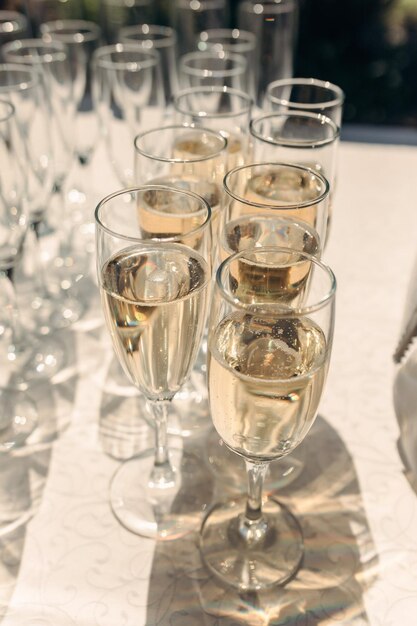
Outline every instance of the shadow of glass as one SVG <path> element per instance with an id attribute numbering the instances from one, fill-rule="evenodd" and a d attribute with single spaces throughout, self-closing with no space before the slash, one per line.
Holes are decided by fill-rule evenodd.
<path id="1" fill-rule="evenodd" d="M 52 451 L 52 447 L 45 442 L 40 443 L 29 444 L 0 455 L 0 619 L 5 616 L 17 582 L 26 538 L 27 525 L 38 510 L 48 475 Z M 54 403 L 50 400 L 48 404 L 50 412 L 54 414 Z M 41 414 L 44 407 L 40 407 Z"/>
<path id="2" fill-rule="evenodd" d="M 103 389 L 99 414 L 99 440 L 105 453 L 119 460 L 126 460 L 154 445 L 154 430 L 152 424 L 152 418 L 144 398 L 139 392 L 129 381 L 115 356 L 111 360 Z"/>
<path id="3" fill-rule="evenodd" d="M 404 465 L 404 473 L 413 490 L 417 495 L 417 378 L 417 349 L 414 348 L 397 370 L 394 380 L 393 389 L 393 402 L 400 433 L 397 443 L 398 450 L 401 460 Z"/>
<path id="4" fill-rule="evenodd" d="M 144 396 L 130 382 L 117 359 L 114 355 L 110 363 L 103 389 L 99 420 L 99 436 L 104 451 L 111 456 L 120 460 L 126 460 L 146 449 L 154 447 L 154 430 L 152 413 Z M 175 396 L 168 409 L 168 434 L 177 444 L 183 437 L 193 439 L 201 437 L 203 432 L 207 434 L 212 424 L 207 399 L 201 392 L 200 387 L 193 382 L 192 377 Z"/>
<path id="5" fill-rule="evenodd" d="M 37 419 L 37 426 L 22 445 L 0 454 L 0 619 L 8 612 L 8 606 L 17 581 L 26 538 L 27 525 L 39 508 L 49 471 L 53 444 L 66 430 L 71 422 L 78 378 L 77 365 L 77 353 L 72 333 L 68 331 L 60 331 L 59 338 L 65 352 L 65 364 L 62 370 L 56 374 L 53 380 L 44 379 L 30 382 L 26 391 L 21 393 L 36 407 Z"/>
<path id="6" fill-rule="evenodd" d="M 362 595 L 376 577 L 377 557 L 363 505 L 358 481 L 352 459 L 336 431 L 323 418 L 319 417 L 302 445 L 305 464 L 302 472 L 291 484 L 279 492 L 279 499 L 289 505 L 300 521 L 304 533 L 305 551 L 302 566 L 294 579 L 284 587 L 276 587 L 267 591 L 242 594 L 221 585 L 203 565 L 198 548 L 198 535 L 194 534 L 181 540 L 156 545 L 148 595 L 146 626 L 153 626 L 236 626 L 244 623 L 250 626 L 283 625 L 312 626 L 321 624 L 340 623 L 361 626 L 368 623 Z M 232 493 L 228 485 L 217 480 L 215 500 L 226 499 Z M 198 456 L 194 441 L 193 451 Z"/>

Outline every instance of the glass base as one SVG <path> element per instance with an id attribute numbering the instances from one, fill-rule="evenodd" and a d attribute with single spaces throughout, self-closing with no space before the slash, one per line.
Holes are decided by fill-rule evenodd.
<path id="1" fill-rule="evenodd" d="M 6 389 L 8 390 L 0 390 L 0 452 L 4 452 L 16 447 L 22 446 L 38 424 L 38 413 L 35 404 L 23 393 L 19 391 Z"/>
<path id="2" fill-rule="evenodd" d="M 198 528 L 212 495 L 212 484 L 204 471 L 204 466 L 198 458 L 179 449 L 169 449 L 169 455 L 174 474 L 173 482 L 163 487 L 149 484 L 154 461 L 154 450 L 150 449 L 122 464 L 113 477 L 110 486 L 110 501 L 112 510 L 115 516 L 124 527 L 133 533 L 149 538 L 161 540 L 172 540 L 183 536 Z"/>
<path id="3" fill-rule="evenodd" d="M 263 504 L 264 531 L 251 542 L 246 542 L 238 528 L 244 515 L 247 498 L 240 498 L 215 506 L 205 519 L 201 530 L 200 549 L 205 564 L 221 581 L 241 591 L 255 591 L 285 584 L 297 573 L 302 561 L 304 550 L 302 530 L 298 521 L 285 505 L 271 498 L 267 499 Z"/>
<path id="4" fill-rule="evenodd" d="M 247 484 L 247 479 L 244 459 L 237 454 L 231 451 L 214 430 L 209 436 L 207 442 L 207 458 L 210 469 L 217 478 L 225 482 L 229 487 L 246 494 Z M 265 491 L 279 491 L 286 487 L 296 480 L 302 472 L 305 465 L 301 452 L 298 448 L 289 455 L 278 460 L 275 460 L 269 464 L 267 473 L 264 483 L 264 487 Z"/>
<path id="5" fill-rule="evenodd" d="M 11 388 L 20 389 L 22 390 L 27 389 L 29 382 L 43 379 L 50 379 L 58 373 L 64 366 L 66 362 L 65 351 L 63 344 L 57 339 L 53 337 L 43 337 L 39 341 L 35 340 L 32 342 L 29 338 L 24 344 L 24 349 L 22 350 L 13 345 L 9 346 L 7 357 L 11 368 L 11 375 L 8 384 Z"/>
<path id="6" fill-rule="evenodd" d="M 72 297 L 66 296 L 62 301 L 57 304 L 56 308 L 51 315 L 51 324 L 54 329 L 62 329 L 67 328 L 79 320 L 82 316 L 86 307 L 79 299 Z"/>
<path id="7" fill-rule="evenodd" d="M 212 422 L 209 409 L 206 382 L 205 378 L 198 371 L 193 371 L 189 379 L 176 394 L 173 400 L 170 404 L 168 427 L 168 434 L 185 438 L 200 435 L 212 427 Z"/>

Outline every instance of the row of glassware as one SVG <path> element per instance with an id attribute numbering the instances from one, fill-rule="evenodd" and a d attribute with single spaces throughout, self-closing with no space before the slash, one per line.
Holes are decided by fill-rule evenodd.
<path id="1" fill-rule="evenodd" d="M 0 11 L 0 45 L 12 39 L 20 39 L 41 35 L 41 24 L 58 20 L 77 19 L 81 29 L 85 16 L 92 18 L 100 27 L 102 43 L 112 44 L 120 41 L 125 37 L 129 40 L 144 40 L 149 33 L 146 28 L 141 32 L 136 25 L 150 26 L 150 37 L 156 41 L 162 55 L 181 56 L 195 50 L 205 51 L 219 49 L 241 55 L 248 68 L 247 73 L 259 104 L 267 84 L 278 77 L 292 76 L 293 72 L 298 26 L 298 0 L 283 0 L 241 1 L 234 12 L 226 0 L 175 0 L 169 3 L 161 3 L 154 0 L 103 0 L 95 5 L 92 1 L 85 5 L 82 0 L 66 0 L 62 2 L 51 0 L 28 0 L 20 4 L 15 2 L 12 6 L 22 11 Z M 166 85 L 170 91 L 176 83 L 176 68 L 171 64 L 171 76 L 167 77 Z M 154 24 L 164 24 L 164 28 L 155 29 Z M 235 69 L 238 75 L 241 68 L 237 65 Z"/>
<path id="2" fill-rule="evenodd" d="M 195 363 L 209 307 L 211 311 L 208 329 L 209 391 L 213 423 L 228 447 L 246 459 L 250 493 L 246 504 L 236 501 L 213 509 L 202 525 L 201 547 L 204 560 L 216 575 L 243 591 L 259 589 L 288 580 L 302 563 L 302 532 L 294 515 L 273 497 L 261 511 L 262 481 L 270 461 L 286 456 L 302 441 L 314 421 L 328 368 L 333 333 L 335 282 L 332 271 L 319 262 L 328 236 L 343 97 L 338 88 L 313 80 L 302 81 L 304 94 L 316 92 L 315 101 L 298 103 L 302 111 L 281 102 L 279 111 L 265 114 L 253 108 L 251 94 L 226 84 L 195 85 L 176 94 L 171 108 L 164 99 L 159 54 L 134 45 L 99 46 L 88 63 L 85 33 L 66 42 L 71 24 L 66 23 L 64 34 L 44 24 L 44 40 L 12 42 L 1 49 L 8 62 L 0 66 L 2 211 L 6 236 L 1 248 L 1 265 L 11 296 L 7 359 L 14 365 L 9 384 L 23 389 L 34 376 L 53 376 L 62 365 L 48 333 L 53 326 L 59 327 L 79 318 L 77 297 L 69 301 L 70 287 L 79 280 L 79 229 L 75 224 L 70 202 L 66 202 L 54 264 L 62 269 L 67 285 L 64 308 L 59 297 L 52 298 L 42 272 L 42 258 L 36 264 L 36 312 L 38 336 L 23 333 L 12 289 L 14 272 L 31 226 L 35 245 L 41 239 L 51 193 L 62 190 L 70 162 L 74 159 L 74 120 L 83 124 L 76 155 L 85 168 L 96 144 L 94 117 L 74 113 L 90 93 L 109 159 L 123 189 L 102 200 L 95 211 L 98 279 L 106 321 L 118 358 L 130 380 L 146 398 L 154 419 L 157 446 L 122 465 L 111 482 L 111 504 L 116 517 L 132 532 L 159 539 L 174 539 L 196 528 L 210 503 L 198 497 L 199 460 L 167 448 L 167 405 L 186 382 Z M 37 422 L 17 415 L 2 429 L 4 449 L 23 444 Z M 211 276 L 217 270 L 213 300 L 210 308 Z M 301 83 L 286 82 L 286 96 Z M 92 221 L 92 205 L 81 219 Z M 87 89 L 89 67 L 92 71 L 91 90 Z"/>

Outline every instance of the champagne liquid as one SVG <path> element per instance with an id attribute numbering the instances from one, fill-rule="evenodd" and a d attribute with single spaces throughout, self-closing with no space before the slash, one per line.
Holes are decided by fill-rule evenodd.
<path id="1" fill-rule="evenodd" d="M 198 226 L 201 222 L 201 215 L 191 213 L 187 214 L 177 212 L 170 219 L 168 214 L 175 211 L 175 207 L 164 201 L 163 193 L 158 192 L 159 195 L 152 196 L 146 210 L 142 211 L 141 220 L 142 226 L 149 237 L 160 236 L 161 231 L 165 231 L 164 235 L 178 234 L 182 232 L 188 232 Z M 218 239 L 220 203 L 221 191 L 216 183 L 192 177 L 181 176 L 164 176 L 150 181 L 150 184 L 163 185 L 197 193 L 209 204 L 211 211 L 210 229 L 211 233 L 213 260 Z M 194 248 L 198 250 L 198 244 L 186 242 Z M 177 220 L 180 215 L 181 219 Z"/>
<path id="2" fill-rule="evenodd" d="M 150 399 L 171 399 L 187 378 L 195 361 L 205 323 L 209 272 L 206 262 L 196 253 L 183 246 L 172 244 L 160 244 L 154 248 L 142 251 L 135 246 L 121 251 L 107 261 L 103 268 L 101 278 L 101 293 L 106 322 L 109 329 L 118 358 L 130 380 Z"/>
<path id="3" fill-rule="evenodd" d="M 264 246 L 277 246 L 289 248 L 318 256 L 320 252 L 319 235 L 308 225 L 278 216 L 274 217 L 269 215 L 246 215 L 229 222 L 225 225 L 221 236 L 222 260 L 234 253 L 255 247 Z"/>
<path id="4" fill-rule="evenodd" d="M 238 135 L 236 134 L 224 132 L 224 136 L 226 137 L 228 142 L 227 149 L 227 172 L 236 167 L 243 166 L 246 162 L 250 161 L 248 151 L 245 147 L 247 143 L 247 138 L 243 139 Z"/>
<path id="5" fill-rule="evenodd" d="M 175 140 L 172 149 L 172 159 L 169 176 L 172 177 L 211 182 L 215 183 L 220 186 L 225 174 L 225 154 L 223 150 L 224 144 L 224 138 L 211 135 L 199 129 L 192 129 Z"/>
<path id="6" fill-rule="evenodd" d="M 284 215 L 286 207 L 308 202 L 312 202 L 320 196 L 322 191 L 321 184 L 309 174 L 284 168 L 276 169 L 272 167 L 270 171 L 254 176 L 246 182 L 243 192 L 243 197 L 247 200 L 256 204 L 277 207 L 277 211 L 282 207 Z M 314 204 L 310 206 L 291 209 L 291 218 L 305 222 L 321 233 L 321 222 L 318 213 L 320 205 Z"/>
<path id="7" fill-rule="evenodd" d="M 173 193 L 171 189 L 148 189 L 137 200 L 137 218 L 142 240 L 175 238 L 177 242 L 185 245 L 193 250 L 199 251 L 204 258 L 209 258 L 211 242 L 204 229 L 198 228 L 206 222 L 208 215 L 206 209 L 194 198 Z M 153 182 L 162 184 L 163 178 Z"/>
<path id="8" fill-rule="evenodd" d="M 320 256 L 320 246 L 318 234 L 306 224 L 279 217 L 256 215 L 241 217 L 226 224 L 223 230 L 220 241 L 221 257 L 222 261 L 233 253 L 261 246 L 278 246 L 309 253 L 314 256 Z M 308 279 L 311 267 L 311 262 L 307 260 L 301 260 L 296 264 L 289 261 L 286 265 L 286 260 L 290 261 L 284 253 L 277 252 L 268 256 L 268 264 L 262 264 L 252 261 L 248 263 L 244 259 L 236 261 L 232 273 L 236 279 L 236 293 L 238 297 L 249 302 L 258 293 L 272 301 L 277 300 L 292 303 L 303 295 Z"/>
<path id="9" fill-rule="evenodd" d="M 176 140 L 174 144 L 173 157 L 177 159 L 186 160 L 192 159 L 196 157 L 209 157 L 216 154 L 221 148 L 222 143 L 220 138 L 196 129 L 193 129 Z"/>
<path id="10" fill-rule="evenodd" d="M 238 453 L 252 459 L 269 460 L 283 456 L 292 451 L 303 439 L 314 421 L 326 376 L 328 364 L 326 342 L 323 332 L 312 320 L 306 318 L 273 320 L 239 312 L 226 317 L 215 330 L 209 343 L 208 382 L 212 417 L 216 430 L 228 446 Z"/>

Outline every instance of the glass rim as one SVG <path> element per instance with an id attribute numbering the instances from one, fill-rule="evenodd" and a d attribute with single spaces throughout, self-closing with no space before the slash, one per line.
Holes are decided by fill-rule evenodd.
<path id="1" fill-rule="evenodd" d="M 328 198 L 330 191 L 330 184 L 326 177 L 320 173 L 309 167 L 293 163 L 277 162 L 257 162 L 259 163 L 248 164 L 236 167 L 225 174 L 223 181 L 223 189 L 230 197 L 239 202 L 246 205 L 258 208 L 279 209 L 280 211 L 291 210 L 313 206 Z M 288 204 L 282 205 L 270 203 L 271 204 L 253 202 L 240 196 L 231 190 L 229 186 L 229 179 L 243 170 L 249 170 L 260 166 L 264 167 L 273 166 L 283 167 L 289 169 L 296 170 L 311 174 L 319 180 L 323 186 L 323 191 L 314 199 L 292 204 Z"/>
<path id="2" fill-rule="evenodd" d="M 52 40 L 49 42 L 39 39 L 32 38 L 28 39 L 15 40 L 8 42 L 2 46 L 3 54 L 11 56 L 10 62 L 15 63 L 33 65 L 58 61 L 65 61 L 68 57 L 65 45 L 62 41 L 56 40 Z M 39 49 L 48 47 L 55 48 L 55 52 L 49 52 L 45 51 L 37 57 L 30 58 L 29 55 L 21 55 L 15 54 L 21 51 L 24 51 L 28 48 L 34 48 Z M 48 59 L 43 58 L 44 55 L 48 55 Z"/>
<path id="3" fill-rule="evenodd" d="M 86 20 L 74 19 L 59 19 L 45 22 L 40 25 L 40 28 L 42 36 L 48 35 L 51 36 L 56 36 L 61 41 L 67 44 L 75 44 L 89 42 L 97 40 L 101 35 L 101 28 L 94 22 Z M 80 33 L 81 29 L 82 29 L 88 32 Z M 81 35 L 82 39 L 77 38 L 76 35 Z M 65 30 L 70 32 L 61 32 Z"/>
<path id="4" fill-rule="evenodd" d="M 158 53 L 152 49 L 146 49 L 139 45 L 132 43 L 117 43 L 115 44 L 101 46 L 93 52 L 92 61 L 94 65 L 97 65 L 105 69 L 123 69 L 129 71 L 135 71 L 138 69 L 148 69 L 158 66 L 160 61 Z M 145 57 L 144 59 L 135 61 L 131 60 L 119 61 L 105 58 L 114 53 L 122 53 L 127 52 L 139 53 Z"/>
<path id="5" fill-rule="evenodd" d="M 252 32 L 237 28 L 214 28 L 210 29 L 206 29 L 198 34 L 198 42 L 212 44 L 213 46 L 220 45 L 227 51 L 244 52 L 251 52 L 255 50 L 256 42 L 256 37 Z M 217 36 L 219 39 L 224 38 L 229 40 L 226 44 L 216 40 L 212 41 L 210 38 L 212 35 L 215 40 Z M 240 33 L 238 37 L 233 37 L 234 32 Z M 208 35 L 204 40 L 201 35 Z M 240 38 L 240 34 L 242 34 L 242 38 Z"/>
<path id="6" fill-rule="evenodd" d="M 0 93 L 9 93 L 15 91 L 25 91 L 39 85 L 39 72 L 36 72 L 34 68 L 26 63 L 0 63 L 0 75 L 2 71 L 9 72 L 27 72 L 30 77 L 26 82 L 19 81 L 12 85 L 9 84 L 5 85 L 0 85 Z"/>
<path id="7" fill-rule="evenodd" d="M 141 24 L 130 26 L 125 26 L 119 29 L 119 38 L 125 37 L 126 39 L 124 43 L 141 44 L 146 41 L 151 41 L 155 49 L 168 47 L 177 43 L 177 34 L 175 30 L 168 26 L 164 26 L 145 23 L 147 24 Z M 130 35 L 143 35 L 143 39 L 130 39 Z M 152 35 L 160 35 L 162 38 L 153 38 Z M 147 26 L 148 32 L 141 30 Z"/>
<path id="8" fill-rule="evenodd" d="M 14 116 L 16 111 L 15 107 L 11 102 L 4 100 L 0 99 L 0 122 L 5 122 L 9 120 Z M 8 111 L 4 114 L 1 113 L 2 106 L 3 107 Z"/>
<path id="9" fill-rule="evenodd" d="M 119 7 L 122 6 L 128 8 L 130 8 L 134 6 L 149 6 L 152 4 L 152 0 L 133 0 L 131 6 L 127 7 L 127 6 L 124 0 L 104 0 L 103 4 L 107 5 L 107 6 L 111 5 Z"/>
<path id="10" fill-rule="evenodd" d="M 210 119 L 227 118 L 231 117 L 231 118 L 250 113 L 253 103 L 252 97 L 242 91 L 225 86 L 221 87 L 213 86 L 209 86 L 205 87 L 194 87 L 179 91 L 175 95 L 173 104 L 176 111 L 182 114 Z M 228 94 L 233 97 L 240 98 L 241 102 L 245 102 L 245 106 L 237 111 L 224 112 L 216 112 L 210 113 L 203 111 L 197 111 L 193 110 L 188 107 L 184 107 L 180 105 L 179 101 L 184 98 L 200 93 L 201 94 L 207 93 L 208 94 L 216 93 L 223 94 Z"/>
<path id="11" fill-rule="evenodd" d="M 306 111 L 299 111 L 292 110 L 288 111 L 271 113 L 250 119 L 249 130 L 250 134 L 258 140 L 268 144 L 277 146 L 300 149 L 307 149 L 320 147 L 334 143 L 340 137 L 340 128 L 328 117 L 322 114 L 314 113 Z M 283 138 L 282 142 L 264 136 L 257 131 L 255 126 L 264 121 L 273 118 L 283 118 L 285 117 L 294 118 L 298 117 L 305 120 L 314 120 L 322 125 L 330 126 L 334 134 L 330 137 L 316 140 Z"/>
<path id="12" fill-rule="evenodd" d="M 4 34 L 9 34 L 18 32 L 23 29 L 28 27 L 29 23 L 27 18 L 24 14 L 17 11 L 2 9 L 0 12 L 0 32 Z M 13 21 L 17 22 L 19 28 L 15 30 L 11 30 L 5 31 L 2 27 L 3 24 L 12 22 Z"/>
<path id="13" fill-rule="evenodd" d="M 255 2 L 246 0 L 240 3 L 239 10 L 244 10 L 246 13 L 255 15 L 274 14 L 286 13 L 293 9 L 296 10 L 296 4 L 295 0 L 282 0 L 278 3 L 273 0 L 262 0 Z M 261 9 L 254 10 L 256 7 L 260 7 Z M 249 10 L 245 9 L 249 6 Z"/>
<path id="14" fill-rule="evenodd" d="M 321 309 L 334 299 L 336 292 L 337 283 L 335 275 L 332 269 L 326 264 L 313 255 L 290 248 L 279 246 L 260 246 L 246 249 L 235 253 L 225 259 L 219 266 L 216 272 L 216 286 L 221 292 L 225 300 L 235 307 L 247 312 L 250 311 L 263 314 L 270 315 L 278 313 L 284 317 L 298 317 L 308 315 Z M 233 262 L 242 257 L 256 253 L 275 253 L 279 252 L 299 257 L 298 264 L 306 260 L 321 268 L 321 270 L 329 277 L 329 287 L 325 295 L 316 302 L 307 306 L 296 306 L 289 304 L 284 305 L 278 302 L 244 303 L 238 298 L 232 295 L 225 287 L 223 283 L 224 274 Z"/>
<path id="15" fill-rule="evenodd" d="M 228 51 L 217 51 L 213 49 L 203 51 L 195 51 L 187 53 L 181 56 L 179 64 L 179 68 L 188 75 L 202 78 L 211 77 L 215 78 L 239 76 L 245 72 L 247 68 L 247 64 L 245 58 L 241 55 L 232 53 Z M 210 69 L 206 67 L 198 68 L 188 64 L 203 58 L 210 60 L 219 60 L 232 61 L 234 67 L 222 69 Z"/>
<path id="16" fill-rule="evenodd" d="M 190 3 L 190 0 L 177 0 L 177 6 L 180 8 L 188 8 L 196 12 L 202 9 L 208 8 L 212 9 L 214 8 L 218 8 L 225 9 L 225 0 L 200 0 L 196 3 Z M 197 6 L 190 6 L 194 4 Z"/>
<path id="17" fill-rule="evenodd" d="M 273 81 L 267 85 L 265 97 L 273 103 L 292 106 L 301 110 L 305 110 L 320 109 L 344 104 L 345 98 L 345 93 L 339 86 L 331 82 L 313 78 L 289 78 L 287 79 L 280 79 Z M 293 87 L 291 86 L 304 85 L 316 87 L 333 92 L 334 96 L 332 100 L 312 103 L 297 102 L 293 100 L 279 97 L 270 93 L 276 87 Z"/>
<path id="18" fill-rule="evenodd" d="M 203 162 L 218 156 L 227 148 L 227 140 L 220 132 L 203 127 L 195 127 L 185 124 L 171 124 L 173 125 L 164 126 L 157 128 L 153 128 L 143 132 L 135 136 L 134 141 L 135 152 L 145 157 L 150 158 L 156 161 L 167 163 L 194 163 Z M 201 131 L 222 140 L 222 147 L 209 155 L 201 156 L 197 156 L 191 159 L 176 158 L 172 158 L 156 156 L 151 153 L 147 152 L 138 146 L 138 141 L 149 135 L 167 130 L 176 130 L 174 129 L 191 130 L 197 132 Z"/>
<path id="19" fill-rule="evenodd" d="M 123 240 L 137 243 L 152 242 L 174 243 L 183 238 L 194 235 L 202 231 L 209 226 L 212 214 L 210 205 L 204 198 L 193 192 L 163 185 L 156 185 L 150 184 L 122 189 L 105 196 L 97 205 L 94 212 L 95 222 L 103 231 L 112 236 Z M 107 203 L 120 196 L 136 194 L 138 192 L 153 191 L 169 191 L 174 194 L 185 195 L 198 201 L 207 214 L 203 223 L 185 233 L 181 233 L 175 236 L 165 237 L 153 237 L 146 240 L 140 237 L 136 237 L 117 232 L 105 225 L 101 218 L 100 213 Z"/>

